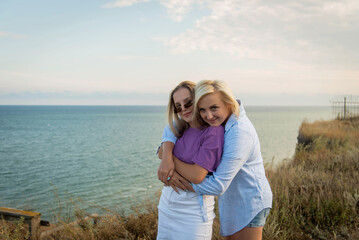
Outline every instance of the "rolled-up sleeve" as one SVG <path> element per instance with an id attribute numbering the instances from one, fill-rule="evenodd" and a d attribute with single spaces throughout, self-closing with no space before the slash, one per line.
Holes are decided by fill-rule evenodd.
<path id="1" fill-rule="evenodd" d="M 173 143 L 176 144 L 177 138 L 172 131 L 169 126 L 168 124 L 164 129 L 162 137 L 161 144 L 168 141 Z"/>
<path id="2" fill-rule="evenodd" d="M 216 171 L 213 175 L 209 177 L 204 179 L 201 183 L 192 185 L 196 193 L 206 195 L 222 195 L 227 189 L 238 172 L 248 159 L 253 151 L 253 139 L 249 133 L 241 129 L 234 127 L 229 131 L 225 133 L 223 152 L 222 156 L 221 161 Z"/>

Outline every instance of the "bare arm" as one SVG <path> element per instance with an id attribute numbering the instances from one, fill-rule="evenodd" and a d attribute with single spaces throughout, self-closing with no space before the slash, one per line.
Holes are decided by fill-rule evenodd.
<path id="1" fill-rule="evenodd" d="M 177 172 L 190 181 L 195 184 L 201 183 L 205 178 L 209 171 L 214 171 L 219 163 L 221 156 L 223 144 L 224 127 L 210 127 L 205 130 L 205 134 L 198 149 L 192 158 L 193 165 L 180 160 L 174 156 L 175 168 Z"/>
<path id="2" fill-rule="evenodd" d="M 167 181 L 168 177 L 172 177 L 173 173 L 172 167 L 172 163 L 176 163 L 173 166 L 180 175 L 189 181 L 193 183 L 197 184 L 203 181 L 206 176 L 208 171 L 202 167 L 196 164 L 191 164 L 185 163 L 180 160 L 172 154 L 171 149 L 173 150 L 174 144 L 171 142 L 164 142 L 160 149 L 159 148 L 158 156 L 162 161 L 159 167 L 158 171 L 158 175 L 159 179 L 167 185 Z M 170 174 L 168 174 L 168 168 L 171 168 Z M 177 186 L 182 189 L 184 187 Z"/>
<path id="3" fill-rule="evenodd" d="M 158 178 L 167 186 L 171 186 L 177 193 L 178 191 L 177 187 L 178 188 L 184 190 L 194 191 L 189 181 L 178 173 L 175 169 L 172 152 L 175 145 L 171 142 L 164 142 L 160 148 L 158 154 L 158 158 L 162 160 L 158 169 Z"/>
<path id="4" fill-rule="evenodd" d="M 175 168 L 178 173 L 191 182 L 195 184 L 201 183 L 208 173 L 208 171 L 202 167 L 196 164 L 190 164 L 183 162 L 176 157 L 174 155 L 173 158 L 175 164 Z"/>
<path id="5" fill-rule="evenodd" d="M 158 179 L 167 185 L 167 181 L 168 177 L 172 177 L 175 166 L 172 157 L 172 152 L 174 147 L 174 143 L 167 141 L 168 142 L 163 142 L 163 143 L 159 151 L 158 157 L 162 160 L 159 166 L 158 171 Z"/>
<path id="6" fill-rule="evenodd" d="M 176 188 L 179 188 L 185 191 L 189 190 L 190 191 L 194 192 L 194 190 L 190 184 L 190 182 L 182 176 L 176 171 L 174 171 L 173 175 L 169 181 L 168 179 L 168 186 L 171 186 L 178 194 L 178 189 Z"/>
<path id="7" fill-rule="evenodd" d="M 176 187 L 184 190 L 183 187 L 187 190 L 193 191 L 192 185 L 186 184 L 181 183 L 188 183 L 187 179 L 194 183 L 199 183 L 203 181 L 207 174 L 209 169 L 213 169 L 215 163 L 213 160 L 220 159 L 221 152 L 223 144 L 223 138 L 219 138 L 220 134 L 224 135 L 224 128 L 217 128 L 215 129 L 209 129 L 210 133 L 207 133 L 206 137 L 202 143 L 200 148 L 196 154 L 195 159 L 200 159 L 200 165 L 196 164 L 187 164 L 183 162 L 176 158 L 172 159 L 171 157 L 173 157 L 172 153 L 174 146 L 172 139 L 173 138 L 165 138 L 167 142 L 169 139 L 171 142 L 167 143 L 165 141 L 163 144 L 163 153 L 162 160 L 159 170 L 158 175 L 159 179 L 167 185 L 172 186 L 176 191 Z M 180 173 L 177 175 L 184 179 L 181 181 L 176 181 L 174 187 L 171 182 L 168 182 L 168 178 L 169 174 L 166 175 L 167 167 L 168 166 L 172 167 L 172 163 L 174 167 L 174 161 L 176 161 L 176 170 Z M 164 171 L 160 172 L 161 167 L 163 167 Z M 172 148 L 168 149 L 168 144 Z M 171 131 L 166 128 L 165 131 Z M 202 161 L 204 160 L 210 160 L 208 161 Z M 162 163 L 162 162 L 166 161 L 166 163 Z"/>

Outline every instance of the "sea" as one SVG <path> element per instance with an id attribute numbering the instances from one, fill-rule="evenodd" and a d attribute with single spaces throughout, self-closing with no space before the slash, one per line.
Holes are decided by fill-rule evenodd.
<path id="1" fill-rule="evenodd" d="M 0 106 L 0 207 L 5 207 L 40 212 L 43 220 L 56 221 L 61 216 L 69 215 L 80 208 L 87 213 L 105 214 L 111 212 L 130 214 L 134 207 L 149 201 L 158 201 L 158 196 L 163 185 L 157 178 L 157 170 L 159 162 L 156 156 L 156 151 L 160 143 L 163 129 L 166 125 L 166 106 Z M 260 140 L 263 159 L 265 164 L 277 165 L 293 156 L 297 141 L 298 129 L 303 121 L 328 120 L 334 118 L 331 107 L 327 106 L 247 106 L 246 112 L 256 129 Z"/>

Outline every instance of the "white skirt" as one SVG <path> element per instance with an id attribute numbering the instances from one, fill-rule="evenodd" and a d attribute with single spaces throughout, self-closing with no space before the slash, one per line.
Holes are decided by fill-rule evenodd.
<path id="1" fill-rule="evenodd" d="M 213 220 L 215 216 L 214 211 L 214 196 L 210 196 L 206 195 L 200 196 L 192 192 L 187 192 L 180 190 L 178 195 L 171 187 L 164 187 L 161 196 L 158 207 L 158 227 L 157 240 L 169 239 L 178 240 L 203 240 L 210 240 L 212 236 L 212 230 Z"/>

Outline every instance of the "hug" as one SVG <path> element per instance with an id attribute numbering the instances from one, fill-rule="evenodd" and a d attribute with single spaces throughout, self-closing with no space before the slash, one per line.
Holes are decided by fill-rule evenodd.
<path id="1" fill-rule="evenodd" d="M 171 91 L 167 109 L 168 124 L 163 133 L 161 150 L 159 156 L 162 160 L 158 169 L 158 177 L 165 185 L 162 192 L 158 207 L 158 232 L 157 239 L 211 239 L 214 215 L 214 196 L 218 196 L 218 203 L 220 222 L 220 233 L 226 239 L 262 239 L 263 227 L 272 205 L 272 194 L 270 186 L 265 174 L 258 136 L 254 127 L 246 115 L 243 104 L 234 97 L 232 92 L 225 82 L 216 80 L 203 80 L 196 84 L 189 81 L 182 82 Z"/>

